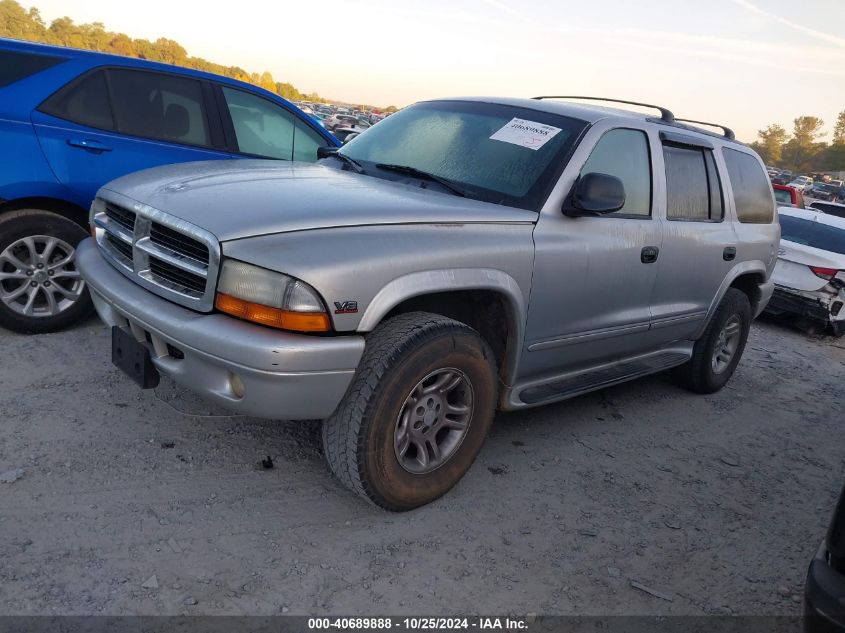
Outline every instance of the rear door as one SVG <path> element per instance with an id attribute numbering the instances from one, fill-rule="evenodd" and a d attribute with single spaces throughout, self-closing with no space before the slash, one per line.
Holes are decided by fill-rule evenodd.
<path id="1" fill-rule="evenodd" d="M 737 255 L 737 238 L 732 222 L 727 218 L 723 179 L 719 172 L 713 146 L 706 140 L 684 134 L 661 131 L 659 135 L 661 144 L 661 167 L 665 175 L 665 215 L 662 221 L 664 238 L 652 301 L 652 321 L 650 337 L 655 343 L 668 343 L 690 337 L 702 323 L 722 283 L 735 263 Z"/>
<path id="2" fill-rule="evenodd" d="M 182 75 L 123 68 L 101 68 L 85 74 L 50 97 L 32 115 L 32 121 L 44 153 L 58 180 L 84 199 L 92 200 L 98 188 L 113 179 L 131 172 L 159 165 L 190 161 L 231 158 L 225 150 L 220 123 L 206 82 Z"/>

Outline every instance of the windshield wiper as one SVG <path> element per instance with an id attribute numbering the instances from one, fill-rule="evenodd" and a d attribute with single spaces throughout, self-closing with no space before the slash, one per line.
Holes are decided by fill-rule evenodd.
<path id="1" fill-rule="evenodd" d="M 355 173 L 362 174 L 366 174 L 364 167 L 359 163 L 355 160 L 346 155 L 342 154 L 338 151 L 330 155 L 336 157 L 343 161 L 351 167 Z"/>
<path id="2" fill-rule="evenodd" d="M 467 197 L 467 192 L 461 189 L 449 180 L 419 169 L 409 166 L 391 164 L 377 163 L 375 166 L 380 169 L 387 171 L 391 171 L 434 182 L 458 196 L 463 197 Z"/>

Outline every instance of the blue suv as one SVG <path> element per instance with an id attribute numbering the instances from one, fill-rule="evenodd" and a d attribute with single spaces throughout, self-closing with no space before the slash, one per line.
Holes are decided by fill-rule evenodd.
<path id="1" fill-rule="evenodd" d="M 54 331 L 73 323 L 90 312 L 92 307 L 85 285 L 74 265 L 75 246 L 87 235 L 88 209 L 97 190 L 107 182 L 127 173 L 163 164 L 214 159 L 257 158 L 316 161 L 318 147 L 340 145 L 332 135 L 287 100 L 254 86 L 216 75 L 143 60 L 0 38 L 0 326 L 26 333 Z"/>

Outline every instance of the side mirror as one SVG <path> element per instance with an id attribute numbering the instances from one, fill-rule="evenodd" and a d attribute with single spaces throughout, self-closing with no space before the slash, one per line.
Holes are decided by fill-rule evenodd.
<path id="1" fill-rule="evenodd" d="M 332 146 L 322 146 L 317 148 L 317 155 L 318 159 L 322 159 L 327 158 L 336 154 L 339 148 Z"/>
<path id="2" fill-rule="evenodd" d="M 563 205 L 563 214 L 574 217 L 588 215 L 598 215 L 616 212 L 624 206 L 626 198 L 623 182 L 618 178 L 607 174 L 591 172 L 583 175 L 579 178 Z"/>

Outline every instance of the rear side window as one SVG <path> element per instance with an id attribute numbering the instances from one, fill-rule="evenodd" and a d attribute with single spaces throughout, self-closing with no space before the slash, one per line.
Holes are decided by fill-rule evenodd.
<path id="1" fill-rule="evenodd" d="M 36 54 L 13 51 L 0 51 L 0 88 L 7 86 L 65 61 L 63 57 Z"/>
<path id="2" fill-rule="evenodd" d="M 784 205 L 788 206 L 792 204 L 792 200 L 790 192 L 785 190 L 775 189 L 774 191 L 775 199 L 779 205 Z"/>
<path id="3" fill-rule="evenodd" d="M 827 251 L 845 255 L 845 230 L 822 223 L 786 215 L 780 215 L 781 239 L 805 245 Z"/>
<path id="4" fill-rule="evenodd" d="M 201 83 L 191 78 L 133 70 L 110 70 L 108 76 L 117 128 L 122 133 L 154 139 L 204 146 L 211 145 Z"/>
<path id="5" fill-rule="evenodd" d="M 44 112 L 62 119 L 99 129 L 114 130 L 114 125 L 104 71 L 97 71 L 69 84 L 46 100 L 39 109 Z"/>
<path id="6" fill-rule="evenodd" d="M 604 134 L 595 146 L 581 171 L 581 175 L 588 173 L 601 173 L 615 176 L 622 181 L 625 192 L 625 204 L 618 212 L 607 214 L 610 218 L 614 215 L 650 217 L 651 211 L 651 171 L 647 137 L 643 131 L 630 129 L 613 129 Z"/>
<path id="7" fill-rule="evenodd" d="M 774 210 L 772 199 L 771 187 L 764 171 L 755 158 L 748 154 L 728 148 L 724 148 L 723 153 L 736 205 L 737 215 L 740 222 L 761 224 L 773 222 Z"/>
<path id="8" fill-rule="evenodd" d="M 667 198 L 667 216 L 669 220 L 718 222 L 722 220 L 724 207 L 719 178 L 711 150 L 698 147 L 664 144 L 663 148 L 666 176 Z"/>

